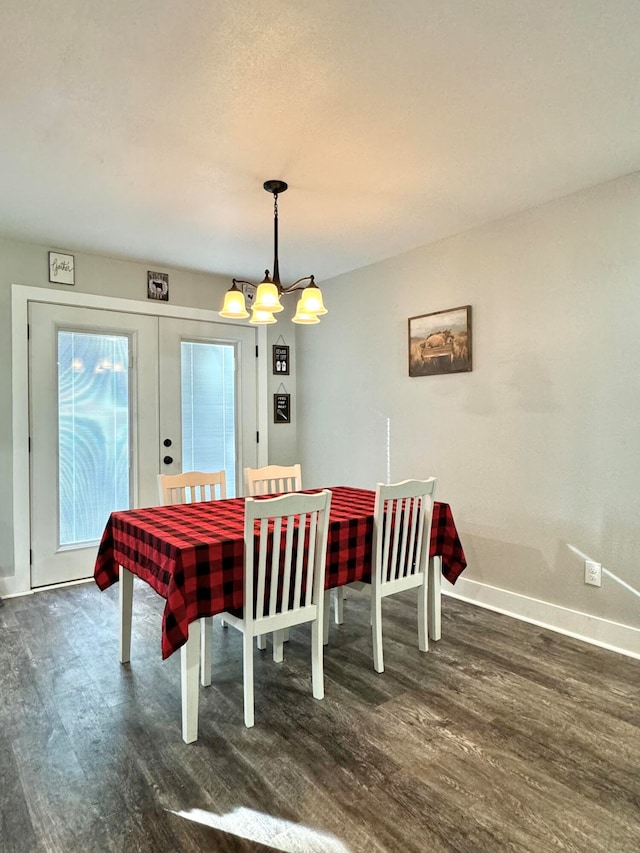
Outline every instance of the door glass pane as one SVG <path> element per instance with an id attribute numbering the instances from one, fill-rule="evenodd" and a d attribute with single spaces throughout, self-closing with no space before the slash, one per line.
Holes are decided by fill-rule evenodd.
<path id="1" fill-rule="evenodd" d="M 236 436 L 235 349 L 233 345 L 181 341 L 182 422 L 182 470 L 216 471 L 224 469 L 226 473 L 227 497 L 236 496 Z"/>
<path id="2" fill-rule="evenodd" d="M 129 373 L 129 337 L 66 331 L 58 331 L 59 536 L 59 546 L 69 546 L 100 540 L 110 512 L 130 508 Z"/>

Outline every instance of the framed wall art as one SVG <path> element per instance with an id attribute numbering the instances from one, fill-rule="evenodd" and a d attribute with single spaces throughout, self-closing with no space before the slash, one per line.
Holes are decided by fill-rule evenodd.
<path id="1" fill-rule="evenodd" d="M 274 393 L 274 423 L 281 424 L 286 424 L 291 423 L 290 398 L 290 393 Z"/>
<path id="2" fill-rule="evenodd" d="M 472 370 L 471 327 L 471 305 L 455 308 L 412 317 L 408 319 L 408 337 L 409 377 L 424 376 L 468 372 Z"/>
<path id="3" fill-rule="evenodd" d="M 166 273 L 148 271 L 147 276 L 147 298 L 165 301 L 169 301 L 169 275 Z"/>
<path id="4" fill-rule="evenodd" d="M 254 303 L 257 289 L 256 285 L 252 284 L 249 282 L 241 282 L 241 290 L 245 297 L 245 303 L 247 310 L 251 310 L 253 303 Z"/>
<path id="5" fill-rule="evenodd" d="M 275 344 L 272 349 L 273 357 L 273 374 L 278 375 L 289 375 L 289 346 L 284 344 Z"/>
<path id="6" fill-rule="evenodd" d="M 70 285 L 75 285 L 75 277 L 74 256 L 72 255 L 55 252 L 49 252 L 49 282 Z"/>

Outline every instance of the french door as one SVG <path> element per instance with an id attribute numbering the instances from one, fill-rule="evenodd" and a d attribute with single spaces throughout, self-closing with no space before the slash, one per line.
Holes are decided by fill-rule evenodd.
<path id="1" fill-rule="evenodd" d="M 35 587 L 90 577 L 103 528 L 111 511 L 157 504 L 157 473 L 178 473 L 183 470 L 227 470 L 227 495 L 234 496 L 243 466 L 256 464 L 257 405 L 254 328 L 33 302 L 29 304 L 30 348 L 29 354 L 31 466 L 31 586 Z"/>

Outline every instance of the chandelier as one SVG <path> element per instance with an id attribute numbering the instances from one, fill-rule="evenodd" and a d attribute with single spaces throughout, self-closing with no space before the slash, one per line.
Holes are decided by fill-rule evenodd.
<path id="1" fill-rule="evenodd" d="M 274 249 L 273 278 L 270 277 L 269 270 L 265 270 L 265 277 L 257 286 L 245 280 L 233 279 L 232 286 L 225 294 L 223 306 L 219 313 L 221 317 L 233 319 L 243 319 L 249 316 L 245 303 L 245 288 L 255 292 L 255 298 L 251 306 L 251 324 L 262 325 L 276 323 L 275 314 L 284 310 L 280 300 L 282 295 L 298 291 L 300 295 L 292 322 L 307 325 L 320 323 L 319 316 L 327 313 L 320 289 L 315 285 L 314 276 L 309 275 L 299 279 L 285 288 L 280 281 L 278 251 L 278 195 L 287 190 L 288 186 L 283 180 L 268 180 L 263 185 L 264 189 L 274 195 Z"/>

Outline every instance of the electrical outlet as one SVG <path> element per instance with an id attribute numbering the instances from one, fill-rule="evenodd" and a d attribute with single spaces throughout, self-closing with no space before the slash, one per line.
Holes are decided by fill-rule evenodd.
<path id="1" fill-rule="evenodd" d="M 601 564 L 590 560 L 585 560 L 584 567 L 585 576 L 584 577 L 585 584 L 601 587 Z"/>

